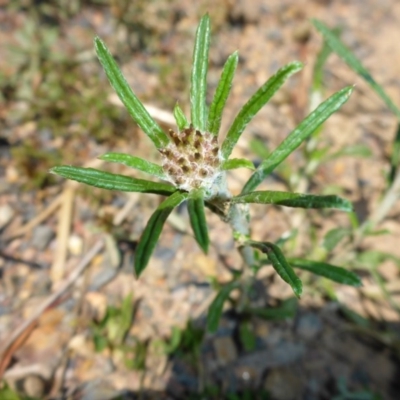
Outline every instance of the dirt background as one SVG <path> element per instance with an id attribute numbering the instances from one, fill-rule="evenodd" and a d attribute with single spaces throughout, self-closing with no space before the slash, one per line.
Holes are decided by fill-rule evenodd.
<path id="1" fill-rule="evenodd" d="M 231 278 L 231 269 L 241 266 L 227 227 L 215 215 L 207 214 L 213 247 L 206 257 L 196 245 L 189 231 L 186 209 L 180 207 L 168 220 L 148 269 L 138 281 L 133 278 L 131 258 L 143 227 L 161 198 L 151 195 L 110 193 L 64 182 L 46 173 L 55 164 L 91 165 L 140 178 L 140 174 L 115 165 L 104 165 L 96 158 L 107 151 L 128 152 L 157 162 L 156 151 L 123 109 L 108 84 L 93 51 L 93 36 L 101 36 L 117 59 L 133 89 L 165 128 L 173 127 L 170 112 L 177 100 L 186 113 L 193 41 L 198 19 L 207 11 L 211 18 L 212 36 L 208 82 L 211 96 L 225 60 L 234 51 L 239 49 L 240 61 L 220 131 L 224 132 L 242 105 L 279 67 L 293 60 L 304 61 L 305 69 L 290 80 L 248 126 L 232 156 L 261 160 L 250 148 L 255 137 L 272 149 L 308 114 L 314 63 L 323 41 L 309 21 L 317 17 L 332 27 L 341 26 L 341 38 L 400 106 L 400 2 L 394 0 L 332 1 L 180 1 L 79 1 L 64 2 L 0 1 L 0 81 L 2 92 L 0 107 L 0 329 L 1 373 L 10 386 L 35 398 L 74 399 L 152 398 L 156 399 L 229 398 L 227 393 L 246 393 L 253 398 L 262 398 L 264 390 L 273 399 L 350 399 L 343 386 L 372 398 L 393 399 L 400 398 L 400 332 L 398 306 L 400 299 L 400 276 L 396 257 L 400 257 L 400 208 L 398 203 L 377 228 L 388 230 L 387 234 L 367 237 L 359 245 L 357 251 L 380 251 L 393 255 L 382 260 L 374 271 L 367 266 L 356 269 L 363 281 L 362 289 L 330 284 L 303 274 L 305 292 L 292 317 L 277 321 L 240 315 L 228 307 L 216 335 L 206 334 L 198 344 L 170 357 L 158 345 L 169 341 L 173 327 L 184 328 L 191 317 L 196 330 L 203 327 L 207 308 L 214 294 L 209 277 L 223 284 Z M 362 143 L 372 151 L 368 158 L 342 157 L 322 164 L 306 183 L 306 190 L 313 193 L 339 193 L 353 202 L 361 222 L 374 212 L 385 188 L 397 121 L 367 84 L 333 54 L 324 68 L 324 98 L 347 85 L 357 84 L 349 102 L 325 124 L 321 142 L 335 150 Z M 330 228 L 350 226 L 348 216 L 336 212 L 320 213 L 254 205 L 252 211 L 254 240 L 274 241 L 298 228 L 299 232 L 291 254 L 304 257 L 317 256 L 323 236 Z M 267 267 L 259 272 L 251 301 L 257 307 L 279 307 L 292 297 L 291 289 Z M 132 293 L 133 321 L 125 330 L 121 321 L 114 322 L 124 338 L 98 327 L 110 306 L 120 309 L 122 300 Z M 286 178 L 295 180 L 304 164 L 300 151 L 287 159 Z M 238 193 L 250 172 L 239 170 L 229 176 L 232 192 Z M 262 188 L 287 191 L 289 182 L 275 177 L 264 181 Z M 245 348 L 239 332 L 245 322 L 256 340 L 251 350 Z M 110 340 L 103 350 L 96 352 L 96 332 Z M 333 255 L 346 267 L 346 258 L 339 252 Z M 350 309 L 365 319 L 355 318 Z"/>

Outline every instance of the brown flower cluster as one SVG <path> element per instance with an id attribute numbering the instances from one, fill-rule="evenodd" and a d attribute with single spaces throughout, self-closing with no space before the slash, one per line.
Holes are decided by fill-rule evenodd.
<path id="1" fill-rule="evenodd" d="M 207 188 L 211 186 L 219 174 L 220 160 L 217 137 L 208 132 L 202 132 L 196 129 L 192 125 L 179 133 L 169 130 L 170 142 L 165 148 L 159 150 L 163 159 L 162 164 L 163 168 L 171 182 L 181 189 L 188 191 L 203 187 Z"/>

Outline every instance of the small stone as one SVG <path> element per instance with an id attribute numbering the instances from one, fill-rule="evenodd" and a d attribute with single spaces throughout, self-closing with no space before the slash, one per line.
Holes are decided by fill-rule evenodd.
<path id="1" fill-rule="evenodd" d="M 77 235 L 74 234 L 70 236 L 68 240 L 68 249 L 71 254 L 75 256 L 80 256 L 78 255 L 82 254 L 83 248 L 83 241 L 81 237 Z"/>
<path id="2" fill-rule="evenodd" d="M 303 397 L 299 394 L 302 393 L 303 385 L 301 380 L 299 376 L 292 371 L 288 369 L 284 368 L 278 368 L 270 371 L 266 379 L 264 387 L 271 395 L 275 400 L 294 400 Z"/>
<path id="3" fill-rule="evenodd" d="M 294 40 L 298 42 L 303 44 L 307 42 L 310 38 L 311 34 L 311 26 L 309 22 L 305 21 L 296 26 L 293 32 L 293 36 Z"/>
<path id="4" fill-rule="evenodd" d="M 27 396 L 37 398 L 43 398 L 43 397 L 45 390 L 46 383 L 45 382 L 42 378 L 37 375 L 31 375 L 24 379 L 23 386 L 24 391 Z"/>
<path id="5" fill-rule="evenodd" d="M 218 337 L 214 339 L 213 343 L 217 358 L 220 365 L 223 366 L 237 359 L 237 355 L 238 356 L 236 347 L 232 338 L 228 336 L 224 336 L 222 337 Z"/>
<path id="6" fill-rule="evenodd" d="M 53 238 L 54 236 L 54 232 L 49 226 L 45 225 L 39 225 L 33 229 L 32 246 L 37 249 L 40 250 L 44 250 L 48 245 Z"/>
<path id="7" fill-rule="evenodd" d="M 297 332 L 299 336 L 306 340 L 310 340 L 315 339 L 317 335 L 321 332 L 323 326 L 320 318 L 317 314 L 313 313 L 307 313 L 299 317 L 297 325 Z"/>
<path id="8" fill-rule="evenodd" d="M 0 206 L 0 229 L 2 228 L 10 222 L 15 213 L 11 206 L 7 204 Z"/>

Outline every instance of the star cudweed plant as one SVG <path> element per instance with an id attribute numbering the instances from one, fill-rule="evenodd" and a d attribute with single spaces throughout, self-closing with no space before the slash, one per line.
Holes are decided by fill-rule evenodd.
<path id="1" fill-rule="evenodd" d="M 233 237 L 243 259 L 243 271 L 250 270 L 259 262 L 255 249 L 264 253 L 280 277 L 291 286 L 296 296 L 301 296 L 302 284 L 292 267 L 302 268 L 339 282 L 356 286 L 361 283 L 356 275 L 342 268 L 322 263 L 298 259 L 286 260 L 279 247 L 275 243 L 251 241 L 249 219 L 249 203 L 257 203 L 306 208 L 334 208 L 344 211 L 352 211 L 352 206 L 348 201 L 334 195 L 323 196 L 262 190 L 256 191 L 259 184 L 330 116 L 348 100 L 353 88 L 348 86 L 334 94 L 322 103 L 297 126 L 278 147 L 256 168 L 250 160 L 230 158 L 233 149 L 248 123 L 292 74 L 298 72 L 304 66 L 299 62 L 289 63 L 280 69 L 260 87 L 244 105 L 234 120 L 226 135 L 219 135 L 222 113 L 229 94 L 238 60 L 238 52 L 233 53 L 227 60 L 223 68 L 221 77 L 210 105 L 206 103 L 208 59 L 210 39 L 210 18 L 206 14 L 201 20 L 197 30 L 193 55 L 190 95 L 190 120 L 178 105 L 173 109 L 177 127 L 165 132 L 150 115 L 130 88 L 112 56 L 100 38 L 95 38 L 96 52 L 111 84 L 132 117 L 157 148 L 161 158 L 160 166 L 133 155 L 109 152 L 102 156 L 103 160 L 123 164 L 146 173 L 164 182 L 137 179 L 89 168 L 69 166 L 56 166 L 51 171 L 66 178 L 104 189 L 157 194 L 167 197 L 154 212 L 143 232 L 136 250 L 134 264 L 135 273 L 138 277 L 147 266 L 167 218 L 174 208 L 186 200 L 194 237 L 203 251 L 207 252 L 209 245 L 208 229 L 205 214 L 205 206 L 217 214 L 232 227 Z M 219 292 L 210 308 L 208 319 L 209 330 L 216 330 L 223 304 L 233 289 L 241 286 L 235 278 L 230 284 L 224 286 Z M 243 167 L 253 169 L 253 173 L 239 195 L 233 196 L 227 185 L 226 171 Z"/>

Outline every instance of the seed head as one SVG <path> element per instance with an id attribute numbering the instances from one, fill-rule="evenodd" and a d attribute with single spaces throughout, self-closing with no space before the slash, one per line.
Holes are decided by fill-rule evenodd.
<path id="1" fill-rule="evenodd" d="M 208 132 L 202 132 L 192 126 L 177 133 L 172 130 L 168 131 L 171 141 L 165 148 L 159 150 L 163 159 L 162 164 L 165 172 L 170 181 L 181 189 L 188 191 L 202 187 L 210 189 L 221 174 L 220 167 L 221 160 L 220 159 L 218 141 L 216 137 Z"/>

